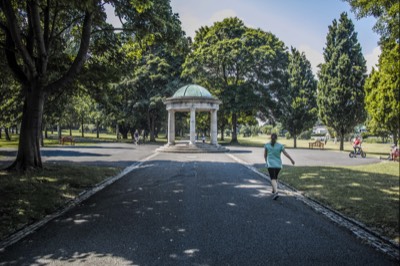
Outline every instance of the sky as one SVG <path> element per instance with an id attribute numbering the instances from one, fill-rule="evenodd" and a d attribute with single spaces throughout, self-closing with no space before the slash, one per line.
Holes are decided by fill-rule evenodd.
<path id="1" fill-rule="evenodd" d="M 292 46 L 305 53 L 312 66 L 315 76 L 318 70 L 317 65 L 324 62 L 322 54 L 325 46 L 328 27 L 334 19 L 338 20 L 342 12 L 346 12 L 353 23 L 358 34 L 358 40 L 361 45 L 363 54 L 367 62 L 368 73 L 377 63 L 380 50 L 378 44 L 379 36 L 372 29 L 376 21 L 374 18 L 370 17 L 357 20 L 351 11 L 348 3 L 341 0 L 171 0 L 171 6 L 174 13 L 178 13 L 184 30 L 187 36 L 194 37 L 196 30 L 203 26 L 210 26 L 217 21 L 221 21 L 225 18 L 230 17 L 237 17 L 242 20 L 247 27 L 258 28 L 272 33 L 285 43 L 286 47 L 290 48 Z"/>

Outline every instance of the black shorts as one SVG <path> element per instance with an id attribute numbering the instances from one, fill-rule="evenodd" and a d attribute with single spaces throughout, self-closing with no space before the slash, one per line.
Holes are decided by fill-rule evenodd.
<path id="1" fill-rule="evenodd" d="M 271 179 L 278 179 L 278 175 L 281 169 L 282 168 L 268 168 L 269 175 Z"/>

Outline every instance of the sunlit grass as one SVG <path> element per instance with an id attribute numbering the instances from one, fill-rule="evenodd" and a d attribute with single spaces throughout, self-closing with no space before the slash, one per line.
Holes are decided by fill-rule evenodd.
<path id="1" fill-rule="evenodd" d="M 389 154 L 390 150 L 390 144 L 374 143 L 363 143 L 362 146 L 368 157 L 382 157 L 386 158 Z M 244 137 L 241 135 L 238 136 L 238 141 L 240 145 L 247 146 L 262 147 L 266 143 L 270 141 L 270 135 L 261 135 L 249 137 Z M 340 143 L 338 142 L 335 143 L 331 140 L 326 143 L 324 148 L 328 150 L 340 151 Z M 277 140 L 288 148 L 294 148 L 294 139 L 288 139 L 281 137 Z M 296 144 L 297 148 L 302 149 L 309 149 L 309 142 L 314 142 L 311 140 L 300 140 L 298 139 Z M 352 143 L 345 141 L 344 144 L 344 151 L 349 152 L 353 150 Z M 229 137 L 225 137 L 223 142 L 219 140 L 219 143 L 223 145 L 228 145 L 232 139 Z"/>
<path id="2" fill-rule="evenodd" d="M 301 191 L 306 195 L 319 201 L 351 217 L 364 223 L 399 243 L 399 198 L 400 194 L 399 179 L 399 163 L 395 162 L 382 162 L 375 164 L 358 166 L 342 167 L 332 167 L 314 166 L 310 167 L 288 166 L 283 169 L 280 176 L 280 180 Z"/>
<path id="3" fill-rule="evenodd" d="M 127 139 L 117 139 L 115 134 L 100 133 L 98 139 L 96 133 L 85 133 L 83 138 L 81 134 L 78 130 L 72 130 L 72 135 L 75 141 L 75 146 L 86 146 L 93 145 L 93 143 L 110 142 L 132 143 L 132 139 L 129 133 Z M 17 148 L 19 141 L 19 135 L 11 134 L 11 140 L 7 141 L 4 135 L 0 140 L 0 148 Z M 53 146 L 60 146 L 57 133 L 55 131 L 54 133 L 48 132 L 48 138 L 44 139 L 44 147 Z M 157 139 L 156 137 L 156 143 L 162 144 L 167 142 L 167 138 L 161 133 Z M 62 130 L 62 136 L 69 136 L 70 134 L 69 130 Z M 71 145 L 68 141 L 65 146 Z"/>
<path id="4" fill-rule="evenodd" d="M 20 174 L 13 172 L 0 171 L 0 240 L 26 225 L 36 221 L 53 212 L 62 206 L 68 201 L 75 198 L 80 193 L 84 190 L 88 189 L 108 177 L 113 176 L 121 170 L 117 168 L 85 166 L 80 165 L 50 164 L 46 164 L 46 168 L 40 171 L 35 171 L 24 174 Z"/>

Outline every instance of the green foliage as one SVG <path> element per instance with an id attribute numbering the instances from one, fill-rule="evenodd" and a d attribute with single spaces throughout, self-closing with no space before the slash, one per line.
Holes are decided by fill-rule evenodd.
<path id="1" fill-rule="evenodd" d="M 306 130 L 302 132 L 298 135 L 299 140 L 300 139 L 303 140 L 307 140 L 311 139 L 312 131 L 313 130 Z"/>
<path id="2" fill-rule="evenodd" d="M 317 120 L 317 105 L 316 101 L 317 83 L 312 72 L 310 63 L 306 58 L 305 54 L 300 52 L 292 47 L 290 56 L 289 57 L 287 91 L 279 95 L 278 98 L 281 98 L 280 105 L 282 112 L 282 114 L 279 119 L 283 127 L 289 131 L 289 136 L 293 137 L 295 142 L 298 134 L 306 129 L 312 128 Z"/>
<path id="3" fill-rule="evenodd" d="M 329 29 L 326 45 L 323 53 L 325 62 L 320 65 L 317 102 L 319 109 L 319 116 L 323 123 L 333 128 L 341 138 L 341 151 L 343 148 L 343 137 L 346 133 L 351 131 L 356 125 L 363 122 L 365 118 L 364 101 L 365 94 L 363 88 L 365 80 L 366 66 L 365 60 L 362 54 L 361 47 L 358 42 L 356 33 L 352 21 L 348 18 L 346 13 L 342 13 L 340 17 L 339 22 L 335 19 Z"/>
<path id="4" fill-rule="evenodd" d="M 287 57 L 284 45 L 276 36 L 258 29 L 252 29 L 245 26 L 241 20 L 236 18 L 227 18 L 220 22 L 216 22 L 210 27 L 202 27 L 196 33 L 193 45 L 193 51 L 186 59 L 182 76 L 206 87 L 223 102 L 220 112 L 224 117 L 219 116 L 219 120 L 223 126 L 230 120 L 232 127 L 232 142 L 237 141 L 236 128 L 240 120 L 248 122 L 247 117 L 255 118 L 256 112 L 271 115 L 270 107 L 275 106 L 273 94 L 275 95 L 281 86 L 283 69 L 286 69 Z"/>
<path id="5" fill-rule="evenodd" d="M 261 127 L 260 130 L 263 134 L 267 134 L 270 135 L 273 127 L 272 125 L 265 125 Z"/>
<path id="6" fill-rule="evenodd" d="M 368 1 L 356 0 L 346 0 L 350 5 L 359 18 L 369 16 L 377 17 L 377 22 L 374 27 L 375 31 L 380 34 L 380 44 L 382 53 L 379 59 L 379 70 L 373 70 L 367 80 L 365 87 L 366 98 L 365 100 L 366 108 L 370 117 L 368 127 L 376 134 L 384 136 L 388 130 L 393 136 L 393 140 L 397 145 L 400 132 L 399 97 L 400 99 L 400 67 L 399 63 L 400 59 L 400 2 L 397 0 L 372 0 Z"/>

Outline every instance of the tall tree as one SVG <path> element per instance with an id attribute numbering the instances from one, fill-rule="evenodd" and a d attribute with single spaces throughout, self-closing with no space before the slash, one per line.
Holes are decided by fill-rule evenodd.
<path id="1" fill-rule="evenodd" d="M 5 36 L 5 41 L 1 46 L 5 48 L 7 62 L 15 77 L 21 85 L 22 93 L 24 97 L 24 104 L 18 152 L 16 160 L 9 168 L 21 170 L 42 167 L 39 142 L 42 123 L 42 117 L 46 95 L 60 89 L 65 88 L 76 78 L 87 58 L 92 32 L 111 29 L 105 24 L 106 15 L 104 11 L 104 3 L 111 3 L 115 8 L 116 13 L 124 23 L 123 28 L 128 29 L 138 38 L 147 39 L 149 33 L 159 28 L 163 29 L 165 12 L 154 12 L 161 6 L 169 6 L 169 0 L 152 0 L 146 1 L 134 0 L 130 1 L 122 0 L 97 0 L 89 1 L 67 0 L 29 0 L 25 1 L 9 0 L 0 0 L 0 29 Z"/>
<path id="2" fill-rule="evenodd" d="M 259 109 L 262 97 L 265 93 L 269 95 L 274 83 L 273 79 L 279 79 L 279 73 L 283 73 L 281 67 L 286 58 L 284 44 L 271 33 L 267 33 L 259 29 L 253 29 L 246 27 L 242 21 L 236 17 L 225 19 L 221 22 L 217 22 L 211 27 L 202 27 L 197 31 L 193 45 L 193 52 L 188 56 L 184 65 L 183 77 L 188 77 L 210 89 L 212 93 L 223 102 L 223 114 L 231 116 L 232 134 L 232 142 L 237 142 L 237 136 L 238 118 L 246 114 L 253 114 Z"/>
<path id="3" fill-rule="evenodd" d="M 343 150 L 344 142 L 344 135 L 352 131 L 357 124 L 364 122 L 365 117 L 364 100 L 365 94 L 363 88 L 366 76 L 366 63 L 361 51 L 361 47 L 357 39 L 357 34 L 354 30 L 354 26 L 352 22 L 348 17 L 346 13 L 342 13 L 338 23 L 335 18 L 329 28 L 326 44 L 323 54 L 325 62 L 320 65 L 317 102 L 319 110 L 319 116 L 322 122 L 331 127 L 335 130 L 340 138 L 340 150 Z"/>
<path id="4" fill-rule="evenodd" d="M 312 127 L 317 120 L 317 105 L 316 101 L 317 87 L 317 83 L 312 72 L 311 65 L 304 53 L 300 53 L 299 51 L 292 47 L 290 56 L 289 57 L 287 91 L 279 95 L 280 105 L 282 111 L 282 115 L 279 120 L 280 120 L 284 128 L 286 128 L 294 139 L 294 148 L 298 147 L 296 141 L 298 135 L 303 131 Z"/>
<path id="5" fill-rule="evenodd" d="M 397 0 L 372 0 L 368 1 L 354 0 L 346 0 L 351 6 L 358 18 L 369 16 L 377 17 L 377 22 L 373 29 L 381 36 L 379 42 L 382 52 L 379 59 L 378 70 L 373 70 L 367 80 L 365 88 L 366 96 L 366 108 L 370 117 L 369 124 L 370 130 L 377 132 L 383 129 L 389 131 L 393 137 L 393 141 L 397 145 L 400 132 L 400 66 L 400 2 Z"/>

